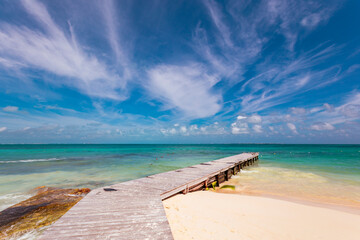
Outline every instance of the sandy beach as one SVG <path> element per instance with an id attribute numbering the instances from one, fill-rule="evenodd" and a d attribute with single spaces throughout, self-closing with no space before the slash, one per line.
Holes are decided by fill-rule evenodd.
<path id="1" fill-rule="evenodd" d="M 262 239 L 305 239 L 348 240 L 352 239 L 355 240 L 359 239 L 360 233 L 360 215 L 338 210 L 265 197 L 218 193 L 210 191 L 201 191 L 182 195 L 177 195 L 168 199 L 163 202 L 173 235 L 176 240 L 187 239 Z"/>

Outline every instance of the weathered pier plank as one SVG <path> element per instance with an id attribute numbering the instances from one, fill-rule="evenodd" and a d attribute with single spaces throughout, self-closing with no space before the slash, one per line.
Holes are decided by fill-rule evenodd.
<path id="1" fill-rule="evenodd" d="M 79 202 L 47 230 L 43 234 L 39 239 L 124 239 L 128 240 L 135 239 L 173 239 L 170 227 L 163 207 L 162 200 L 179 193 L 186 193 L 190 191 L 198 190 L 210 186 L 216 180 L 217 184 L 226 180 L 245 166 L 249 166 L 258 160 L 258 153 L 245 153 L 172 171 L 157 174 L 142 178 L 92 190 L 88 195 Z"/>

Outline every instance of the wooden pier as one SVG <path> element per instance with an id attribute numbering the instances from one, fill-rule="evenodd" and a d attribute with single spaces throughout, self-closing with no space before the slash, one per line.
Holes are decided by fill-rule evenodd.
<path id="1" fill-rule="evenodd" d="M 245 153 L 172 171 L 162 173 L 93 190 L 41 235 L 40 239 L 122 239 L 126 240 L 137 239 L 173 239 L 170 227 L 161 201 L 179 193 L 186 193 L 210 187 L 215 181 L 217 185 L 229 179 L 234 174 L 240 171 L 243 167 L 252 165 L 258 158 L 258 153 Z"/>

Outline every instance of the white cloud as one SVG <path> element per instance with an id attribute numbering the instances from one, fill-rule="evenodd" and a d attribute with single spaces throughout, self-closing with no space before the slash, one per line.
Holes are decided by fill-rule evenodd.
<path id="1" fill-rule="evenodd" d="M 16 112 L 20 109 L 16 106 L 6 106 L 8 107 L 4 107 L 2 110 L 6 112 Z"/>
<path id="2" fill-rule="evenodd" d="M 120 29 L 124 29 L 124 26 L 120 25 L 116 14 L 114 11 L 116 7 L 113 0 L 109 0 L 107 1 L 101 2 L 104 17 L 108 34 L 108 39 L 111 46 L 115 54 L 117 66 L 122 69 L 122 75 L 124 79 L 129 79 L 133 76 L 131 63 L 128 58 L 128 54 L 125 49 L 125 48 L 120 45 L 120 42 L 118 30 Z"/>
<path id="3" fill-rule="evenodd" d="M 161 128 L 160 131 L 163 135 L 174 135 L 178 133 L 176 129 L 174 128 L 165 129 L 167 128 Z"/>
<path id="4" fill-rule="evenodd" d="M 204 125 L 200 127 L 196 124 L 195 124 L 188 126 L 183 125 L 178 127 L 179 128 L 161 128 L 160 131 L 163 135 L 176 135 L 174 134 L 186 136 L 205 135 L 216 135 L 229 134 L 229 130 L 224 127 L 219 123 L 215 124 L 216 123 L 208 125 Z"/>
<path id="5" fill-rule="evenodd" d="M 253 130 L 257 133 L 261 133 L 262 131 L 262 126 L 257 124 L 253 126 Z"/>
<path id="6" fill-rule="evenodd" d="M 237 116 L 237 120 L 240 120 L 248 118 L 245 116 L 240 115 L 241 116 Z"/>
<path id="7" fill-rule="evenodd" d="M 208 11 L 208 15 L 212 21 L 215 31 L 209 31 L 213 36 L 208 37 L 207 31 L 198 24 L 194 34 L 195 50 L 219 73 L 226 76 L 236 75 L 237 81 L 244 71 L 244 66 L 253 62 L 259 55 L 263 47 L 270 39 L 268 33 L 275 31 L 285 37 L 286 41 L 286 49 L 293 51 L 297 42 L 299 34 L 303 32 L 306 25 L 306 31 L 311 31 L 319 24 L 330 18 L 332 14 L 336 9 L 337 3 L 331 0 L 328 4 L 319 3 L 315 4 L 310 1 L 288 0 L 263 0 L 255 4 L 249 2 L 237 1 L 228 1 L 224 4 L 219 3 L 211 0 L 212 1 L 202 1 Z M 310 80 L 310 76 L 303 75 L 296 84 L 304 84 Z M 212 37 L 215 39 L 215 43 L 211 41 Z"/>
<path id="8" fill-rule="evenodd" d="M 342 76 L 339 71 L 340 67 L 335 65 L 327 68 L 314 68 L 335 54 L 340 47 L 322 45 L 302 54 L 293 54 L 300 33 L 304 33 L 304 26 L 306 25 L 306 31 L 311 31 L 318 25 L 330 18 L 338 5 L 336 1 L 331 1 L 326 4 L 320 3 L 314 4 L 308 1 L 286 0 L 263 0 L 256 4 L 245 3 L 241 1 L 230 1 L 223 4 L 213 1 L 203 1 L 216 31 L 206 30 L 199 23 L 194 32 L 193 38 L 195 51 L 209 64 L 209 69 L 228 79 L 229 85 L 245 80 L 246 67 L 254 63 L 260 55 L 264 45 L 271 40 L 268 35 L 271 31 L 283 35 L 287 43 L 279 47 L 279 51 L 286 50 L 281 62 L 273 61 L 273 54 L 257 63 L 257 70 L 261 73 L 246 81 L 238 93 L 239 99 L 233 102 L 234 106 L 241 104 L 243 112 L 256 112 L 291 101 L 294 96 L 316 88 L 320 88 L 339 80 Z"/>
<path id="9" fill-rule="evenodd" d="M 326 130 L 334 130 L 335 128 L 334 126 L 329 123 L 325 122 L 320 122 L 322 123 L 317 123 L 312 125 L 310 128 L 313 130 L 321 131 Z"/>
<path id="10" fill-rule="evenodd" d="M 356 118 L 360 117 L 360 93 L 354 93 L 349 96 L 344 104 L 336 108 L 335 110 L 348 117 Z"/>
<path id="11" fill-rule="evenodd" d="M 202 118 L 212 116 L 218 112 L 221 108 L 222 96 L 212 92 L 212 87 L 218 80 L 215 76 L 207 74 L 203 66 L 198 64 L 192 64 L 187 66 L 165 65 L 160 65 L 153 68 L 148 71 L 149 82 L 147 86 L 146 86 L 152 97 L 161 101 L 167 109 L 176 109 L 182 111 L 188 118 Z"/>
<path id="12" fill-rule="evenodd" d="M 339 74 L 339 66 L 334 65 L 324 69 L 318 70 L 313 70 L 315 66 L 317 66 L 325 60 L 332 57 L 339 51 L 340 47 L 328 46 L 329 47 L 318 48 L 314 49 L 295 58 L 290 58 L 287 63 L 280 65 L 269 61 L 265 61 L 260 68 L 261 69 L 261 73 L 244 83 L 239 93 L 243 95 L 240 100 L 242 107 L 242 111 L 247 112 L 256 112 L 276 106 L 290 101 L 297 95 L 315 89 L 324 87 L 341 79 L 343 75 Z"/>
<path id="13" fill-rule="evenodd" d="M 287 127 L 295 134 L 298 134 L 296 126 L 292 123 L 287 123 Z"/>
<path id="14" fill-rule="evenodd" d="M 249 128 L 247 123 L 243 123 L 237 122 L 232 124 L 231 125 L 231 130 L 232 134 L 248 134 L 249 132 Z"/>
<path id="15" fill-rule="evenodd" d="M 173 128 L 169 130 L 169 133 L 172 134 L 176 134 L 177 132 L 175 128 Z"/>
<path id="16" fill-rule="evenodd" d="M 195 124 L 196 125 L 191 125 L 189 129 L 191 131 L 193 131 L 198 130 L 198 126 Z"/>
<path id="17" fill-rule="evenodd" d="M 313 13 L 315 14 L 311 14 L 305 17 L 301 20 L 301 25 L 305 27 L 310 27 L 310 28 L 314 27 L 318 25 L 322 19 L 321 20 L 321 15 L 317 13 Z"/>
<path id="18" fill-rule="evenodd" d="M 258 124 L 262 122 L 262 118 L 261 116 L 257 114 L 254 114 L 250 116 L 242 115 L 237 116 L 236 121 L 231 124 L 231 132 L 234 134 L 247 134 L 251 131 L 250 130 L 248 123 L 252 124 L 249 126 L 257 133 L 263 132 L 262 131 L 262 126 Z"/>
<path id="19" fill-rule="evenodd" d="M 322 111 L 324 108 L 322 107 L 313 107 L 315 108 L 311 108 L 309 111 L 310 113 L 314 113 Z"/>
<path id="20" fill-rule="evenodd" d="M 115 72 L 111 70 L 95 56 L 84 51 L 76 40 L 72 26 L 69 27 L 71 35 L 69 38 L 54 21 L 43 4 L 37 1 L 32 1 L 24 0 L 22 3 L 27 13 L 35 19 L 39 23 L 42 28 L 41 30 L 30 29 L 24 26 L 17 26 L 9 24 L 2 24 L 0 30 L 0 52 L 7 61 L 17 62 L 21 62 L 22 66 L 12 65 L 17 68 L 35 68 L 60 76 L 65 77 L 61 83 L 57 82 L 55 77 L 43 78 L 43 79 L 57 85 L 63 84 L 75 88 L 88 95 L 95 97 L 106 98 L 120 100 L 126 98 L 125 93 L 126 79 L 121 77 Z"/>
<path id="21" fill-rule="evenodd" d="M 274 126 L 270 126 L 268 127 L 272 134 L 273 132 L 273 134 L 277 134 L 280 133 L 276 130 Z"/>
<path id="22" fill-rule="evenodd" d="M 1 127 L 0 130 L 0 132 L 5 132 L 3 131 L 7 130 L 7 127 Z"/>
<path id="23" fill-rule="evenodd" d="M 180 129 L 181 134 L 182 133 L 186 133 L 187 131 L 187 130 L 186 126 L 181 126 Z"/>
<path id="24" fill-rule="evenodd" d="M 222 43 L 228 47 L 233 47 L 233 43 L 232 43 L 230 30 L 226 24 L 224 23 L 222 13 L 218 5 L 215 1 L 211 0 L 209 1 L 203 1 L 209 12 L 209 14 L 214 24 L 219 32 L 221 37 Z"/>
<path id="25" fill-rule="evenodd" d="M 260 123 L 262 120 L 261 116 L 257 114 L 254 114 L 250 116 L 242 115 L 237 116 L 237 121 L 245 121 L 249 123 Z"/>
<path id="26" fill-rule="evenodd" d="M 334 111 L 334 107 L 331 105 L 327 103 L 326 102 L 323 106 L 325 107 L 327 111 L 331 112 Z"/>
<path id="27" fill-rule="evenodd" d="M 298 115 L 302 115 L 306 114 L 306 110 L 305 108 L 301 108 L 294 107 L 290 108 L 291 113 L 294 114 Z"/>
<path id="28" fill-rule="evenodd" d="M 247 121 L 250 123 L 260 123 L 262 121 L 261 116 L 260 116 L 256 114 L 253 114 L 255 115 L 250 115 L 252 116 L 248 117 Z"/>

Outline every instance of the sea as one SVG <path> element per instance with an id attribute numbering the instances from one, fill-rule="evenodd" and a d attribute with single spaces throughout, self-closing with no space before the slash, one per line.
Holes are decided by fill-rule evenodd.
<path id="1" fill-rule="evenodd" d="M 231 179 L 231 184 L 235 184 L 237 193 L 293 198 L 353 207 L 360 207 L 360 145 L 303 145 L 281 144 L 198 144 L 194 145 L 182 144 L 146 144 L 142 145 L 130 144 L 21 144 L 17 145 L 0 145 L 0 211 L 31 196 L 31 190 L 40 186 L 45 186 L 65 188 L 74 188 L 87 187 L 92 189 L 180 168 L 245 152 L 259 152 L 259 163 L 242 171 Z"/>

